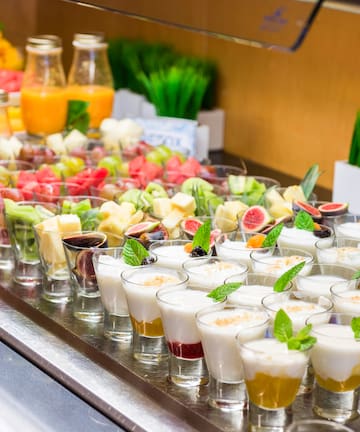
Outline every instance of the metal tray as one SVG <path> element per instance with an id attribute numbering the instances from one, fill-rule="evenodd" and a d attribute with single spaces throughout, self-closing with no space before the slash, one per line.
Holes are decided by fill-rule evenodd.
<path id="1" fill-rule="evenodd" d="M 103 338 L 103 328 L 101 324 L 88 324 L 72 317 L 71 305 L 53 305 L 40 298 L 40 287 L 26 288 L 13 283 L 11 271 L 0 270 L 0 338 L 16 349 L 55 378 L 121 426 L 136 431 L 194 431 L 236 432 L 248 430 L 246 412 L 222 412 L 207 406 L 207 385 L 200 388 L 187 389 L 179 388 L 167 381 L 167 362 L 156 366 L 144 365 L 134 360 L 131 354 L 131 343 L 116 343 Z M 312 394 L 298 396 L 292 407 L 292 419 L 309 418 L 314 416 L 312 412 Z M 350 425 L 356 430 L 360 430 L 360 418 Z M 31 331 L 31 335 L 23 333 L 26 329 Z M 44 344 L 38 345 L 41 338 Z M 46 356 L 52 356 L 50 361 Z"/>

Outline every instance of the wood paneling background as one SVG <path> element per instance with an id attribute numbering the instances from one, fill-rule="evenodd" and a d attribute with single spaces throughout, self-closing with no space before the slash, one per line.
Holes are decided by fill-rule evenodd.
<path id="1" fill-rule="evenodd" d="M 105 31 L 107 38 L 119 36 L 172 43 L 181 52 L 210 58 L 216 61 L 219 69 L 218 105 L 226 111 L 225 149 L 229 152 L 241 156 L 291 175 L 302 177 L 309 165 L 317 161 L 324 172 L 318 184 L 332 188 L 334 160 L 347 158 L 356 112 L 360 105 L 360 16 L 322 9 L 303 45 L 295 54 L 290 54 L 248 47 L 154 24 L 139 21 L 66 3 L 59 0 L 0 0 L 1 20 L 6 24 L 8 37 L 25 40 L 25 31 L 35 28 L 38 33 L 53 33 L 62 37 L 64 44 L 64 65 L 68 67 L 72 54 L 71 40 L 74 32 L 81 31 Z M 4 5 L 17 9 L 26 8 L 27 13 L 14 18 L 14 13 L 6 15 Z"/>

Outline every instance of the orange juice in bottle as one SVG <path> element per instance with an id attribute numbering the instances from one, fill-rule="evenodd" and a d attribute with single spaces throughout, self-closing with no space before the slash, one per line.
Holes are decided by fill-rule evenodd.
<path id="1" fill-rule="evenodd" d="M 88 110 L 90 117 L 90 131 L 97 131 L 103 119 L 111 116 L 114 95 L 113 80 L 107 54 L 107 44 L 102 33 L 79 33 L 74 36 L 73 44 L 74 50 L 73 59 L 68 78 L 68 88 L 67 92 L 69 100 L 73 99 L 82 100 L 90 102 Z"/>
<path id="2" fill-rule="evenodd" d="M 88 110 L 90 117 L 90 129 L 99 129 L 100 124 L 103 119 L 111 116 L 114 96 L 114 89 L 111 87 L 96 85 L 75 85 L 71 86 L 68 86 L 67 93 L 68 100 L 82 100 L 90 103 Z"/>
<path id="3" fill-rule="evenodd" d="M 28 38 L 26 49 L 27 53 L 27 61 L 21 91 L 21 108 L 22 118 L 26 131 L 32 135 L 42 136 L 58 132 L 62 132 L 65 126 L 67 113 L 67 102 L 65 77 L 61 60 L 62 47 L 61 46 L 61 41 L 57 36 L 47 35 L 42 35 Z"/>

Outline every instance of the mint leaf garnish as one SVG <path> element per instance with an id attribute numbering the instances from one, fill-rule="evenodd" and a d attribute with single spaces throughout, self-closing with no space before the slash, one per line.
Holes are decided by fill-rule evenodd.
<path id="1" fill-rule="evenodd" d="M 355 339 L 360 339 L 360 317 L 353 317 L 351 323 L 351 327 L 353 331 Z"/>
<path id="2" fill-rule="evenodd" d="M 208 220 L 200 226 L 196 232 L 193 239 L 192 244 L 193 249 L 199 246 L 207 253 L 209 252 L 210 246 L 211 224 L 211 222 L 212 221 Z"/>
<path id="3" fill-rule="evenodd" d="M 232 283 L 227 283 L 217 287 L 208 294 L 207 297 L 211 298 L 215 301 L 218 302 L 222 301 L 229 295 L 233 292 L 237 290 L 242 284 L 241 282 L 236 282 Z"/>
<path id="4" fill-rule="evenodd" d="M 360 270 L 356 271 L 352 276 L 351 279 L 354 280 L 359 279 L 360 277 Z"/>
<path id="5" fill-rule="evenodd" d="M 286 342 L 291 338 L 293 334 L 292 323 L 290 318 L 283 309 L 279 309 L 277 313 L 276 314 L 274 324 L 274 336 L 281 342 Z"/>
<path id="6" fill-rule="evenodd" d="M 314 231 L 314 222 L 312 218 L 308 213 L 303 210 L 302 210 L 297 213 L 297 214 L 295 218 L 294 224 L 296 228 L 309 231 Z"/>
<path id="7" fill-rule="evenodd" d="M 78 129 L 81 133 L 86 134 L 88 130 L 90 122 L 90 115 L 87 109 L 90 103 L 82 100 L 68 100 L 68 107 L 66 124 L 65 129 L 69 132 L 74 129 Z"/>
<path id="8" fill-rule="evenodd" d="M 281 275 L 276 281 L 274 285 L 273 290 L 276 292 L 283 292 L 288 283 L 302 270 L 306 263 L 307 262 L 303 261 L 298 264 L 297 264 Z"/>
<path id="9" fill-rule="evenodd" d="M 268 247 L 275 246 L 276 243 L 278 238 L 280 235 L 284 225 L 285 224 L 281 223 L 277 225 L 267 234 L 265 239 L 262 245 L 263 248 Z"/>
<path id="10" fill-rule="evenodd" d="M 305 351 L 312 347 L 316 342 L 316 338 L 310 335 L 310 333 L 313 325 L 309 324 L 303 328 L 294 336 L 293 333 L 293 327 L 292 322 L 290 318 L 283 309 L 279 309 L 275 317 L 274 326 L 274 334 L 275 338 L 281 342 L 286 343 L 289 350 Z M 359 330 L 360 328 L 360 322 L 359 324 Z"/>
<path id="11" fill-rule="evenodd" d="M 136 240 L 132 239 L 127 239 L 127 240 L 124 246 L 122 255 L 125 263 L 132 266 L 138 266 L 142 265 L 142 262 L 145 257 L 149 256 L 149 253 L 141 243 Z"/>

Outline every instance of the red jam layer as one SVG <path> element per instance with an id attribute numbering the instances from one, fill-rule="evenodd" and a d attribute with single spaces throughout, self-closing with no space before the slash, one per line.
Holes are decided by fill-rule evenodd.
<path id="1" fill-rule="evenodd" d="M 201 342 L 196 343 L 192 344 L 188 344 L 174 341 L 175 342 L 168 342 L 168 347 L 170 352 L 175 356 L 180 358 L 189 359 L 195 359 L 202 358 L 204 355 L 202 347 Z"/>

